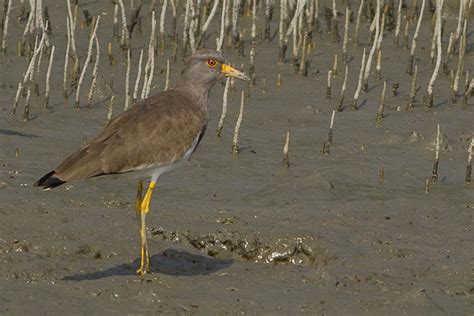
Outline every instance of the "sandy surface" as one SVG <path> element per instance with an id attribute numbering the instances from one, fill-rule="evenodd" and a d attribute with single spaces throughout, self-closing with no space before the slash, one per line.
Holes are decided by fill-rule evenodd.
<path id="1" fill-rule="evenodd" d="M 177 314 L 422 314 L 470 314 L 474 310 L 473 247 L 474 187 L 463 184 L 468 146 L 473 134 L 474 104 L 449 106 L 449 78 L 441 73 L 435 87 L 435 107 L 426 111 L 421 100 L 433 68 L 429 63 L 430 34 L 428 18 L 422 25 L 417 56 L 420 90 L 414 111 L 405 111 L 410 79 L 405 71 L 409 52 L 393 46 L 393 33 L 388 31 L 383 43 L 383 79 L 388 81 L 386 116 L 379 127 L 375 122 L 383 81 L 370 76 L 370 92 L 362 94 L 360 111 L 349 110 L 357 80 L 363 46 L 369 48 L 366 23 L 361 34 L 361 46 L 349 44 L 349 78 L 344 111 L 335 115 L 334 142 L 328 155 L 321 155 L 332 110 L 337 103 L 343 72 L 334 80 L 333 99 L 326 99 L 326 75 L 335 53 L 340 52 L 340 43 L 333 44 L 323 22 L 308 77 L 296 75 L 290 62 L 277 66 L 278 42 L 262 43 L 257 48 L 257 86 L 251 87 L 241 130 L 241 152 L 234 158 L 230 153 L 233 127 L 238 114 L 240 89 L 248 89 L 240 82 L 230 96 L 230 107 L 221 139 L 214 136 L 222 102 L 222 84 L 215 87 L 211 95 L 209 131 L 188 165 L 160 179 L 148 220 L 153 273 L 142 278 L 135 276 L 139 251 L 139 235 L 133 207 L 135 182 L 121 178 L 102 178 L 71 183 L 46 193 L 31 184 L 101 129 L 107 117 L 110 73 L 115 71 L 116 113 L 122 112 L 125 63 L 114 43 L 118 64 L 111 68 L 106 62 L 105 47 L 112 35 L 112 4 L 89 2 L 80 5 L 94 14 L 104 12 L 99 33 L 102 49 L 99 90 L 91 109 L 73 109 L 72 97 L 65 106 L 62 96 L 62 69 L 65 47 L 65 9 L 47 0 L 53 25 L 52 44 L 57 45 L 50 109 L 42 108 L 43 95 L 32 98 L 31 121 L 22 122 L 22 102 L 15 118 L 9 115 L 18 83 L 27 66 L 25 58 L 14 56 L 15 45 L 25 25 L 12 22 L 8 54 L 0 59 L 0 164 L 0 314 L 148 314 L 162 312 Z M 431 183 L 430 193 L 424 193 L 424 180 L 431 175 L 436 124 L 443 133 L 438 183 Z M 144 34 L 134 33 L 132 83 L 135 79 L 139 51 L 148 41 L 149 17 L 143 23 Z M 154 93 L 164 89 L 164 76 L 161 72 L 172 49 L 168 49 L 165 56 L 158 55 Z M 291 131 L 289 170 L 282 167 L 282 149 L 286 130 Z M 88 30 L 78 28 L 77 39 L 79 54 L 84 60 Z M 226 48 L 227 58 L 237 65 L 248 64 L 248 42 L 244 58 Z M 465 69 L 474 70 L 471 25 Z M 269 254 L 291 252 L 286 262 L 268 264 Z M 176 79 L 182 64 L 172 62 L 172 82 Z M 399 95 L 391 96 L 391 84 L 400 82 Z M 448 18 L 444 41 L 456 22 Z M 262 77 L 267 79 L 267 93 L 261 93 Z M 206 44 L 213 48 L 215 36 L 213 32 Z M 282 86 L 275 85 L 278 72 L 282 77 Z M 248 26 L 251 18 L 245 17 L 243 24 Z M 278 29 L 276 17 L 271 30 Z M 378 176 L 383 167 L 383 180 Z"/>

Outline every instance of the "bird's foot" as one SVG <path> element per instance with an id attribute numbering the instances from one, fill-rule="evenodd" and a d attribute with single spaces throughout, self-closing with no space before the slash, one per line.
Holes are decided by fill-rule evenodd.
<path id="1" fill-rule="evenodd" d="M 148 254 L 146 254 L 145 259 L 144 261 L 142 257 L 140 268 L 135 272 L 140 276 L 144 276 L 146 274 L 151 272 L 150 263 L 150 258 Z"/>
<path id="2" fill-rule="evenodd" d="M 149 272 L 149 270 L 143 267 L 140 267 L 136 272 L 139 276 L 143 276 Z"/>

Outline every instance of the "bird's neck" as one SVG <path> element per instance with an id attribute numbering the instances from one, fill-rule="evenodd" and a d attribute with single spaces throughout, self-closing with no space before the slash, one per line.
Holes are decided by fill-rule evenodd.
<path id="1" fill-rule="evenodd" d="M 194 101 L 198 104 L 205 110 L 207 111 L 208 98 L 211 87 L 207 84 L 198 80 L 191 81 L 189 80 L 179 80 L 174 88 L 183 92 L 187 95 Z"/>

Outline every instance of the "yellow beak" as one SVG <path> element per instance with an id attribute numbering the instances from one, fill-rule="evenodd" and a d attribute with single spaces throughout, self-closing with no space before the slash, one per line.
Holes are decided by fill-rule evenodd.
<path id="1" fill-rule="evenodd" d="M 222 63 L 221 66 L 221 73 L 225 75 L 227 77 L 234 77 L 242 80 L 249 81 L 250 81 L 250 78 L 249 78 L 242 72 L 238 70 L 227 64 Z"/>

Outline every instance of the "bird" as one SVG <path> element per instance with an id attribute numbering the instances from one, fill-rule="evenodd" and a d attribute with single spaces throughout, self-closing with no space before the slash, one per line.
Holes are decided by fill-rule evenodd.
<path id="1" fill-rule="evenodd" d="M 140 223 L 139 231 L 141 239 L 140 264 L 136 274 L 142 276 L 150 272 L 150 262 L 146 234 L 146 216 L 149 212 L 150 201 L 158 179 L 162 175 L 168 173 L 190 158 L 204 136 L 208 121 L 208 99 L 211 88 L 223 77 L 232 77 L 247 81 L 248 77 L 225 61 L 223 52 L 211 49 L 200 49 L 185 59 L 183 69 L 175 85 L 169 89 L 153 95 L 136 103 L 130 108 L 114 118 L 92 139 L 82 147 L 62 161 L 57 167 L 37 180 L 34 185 L 49 191 L 67 182 L 117 174 L 131 173 L 138 180 L 135 210 Z M 148 189 L 143 197 L 143 181 L 149 181 Z"/>

